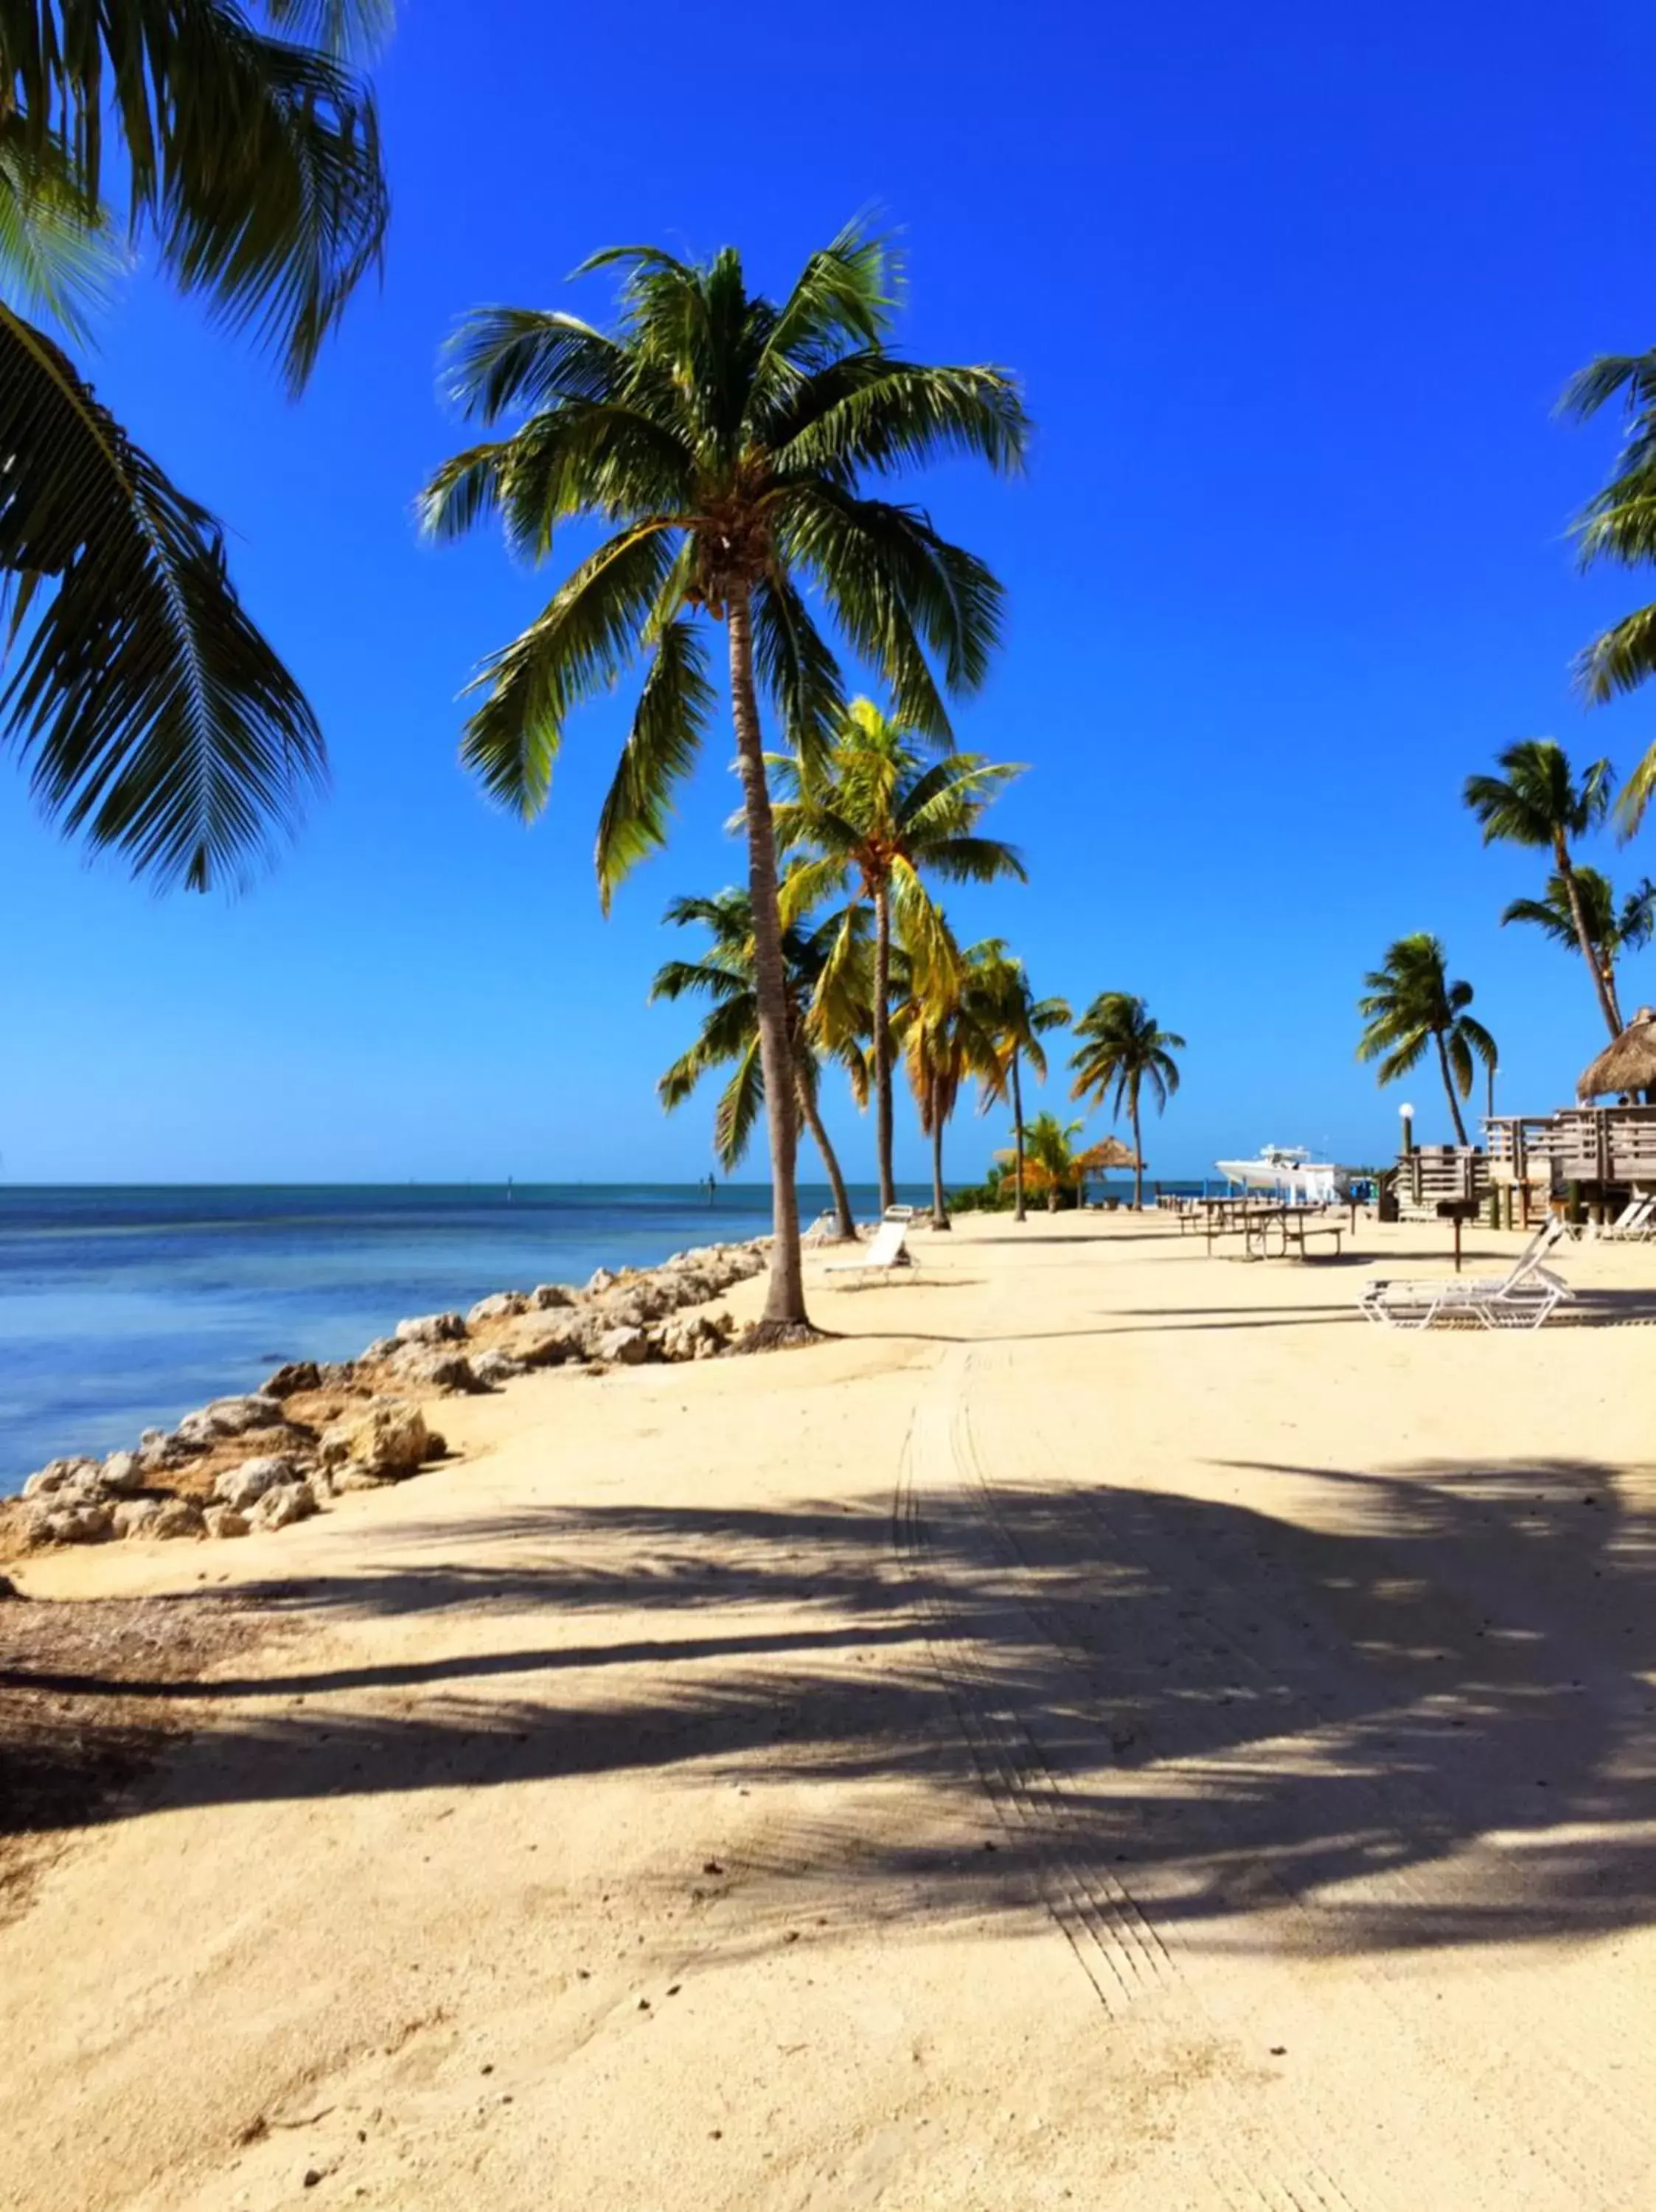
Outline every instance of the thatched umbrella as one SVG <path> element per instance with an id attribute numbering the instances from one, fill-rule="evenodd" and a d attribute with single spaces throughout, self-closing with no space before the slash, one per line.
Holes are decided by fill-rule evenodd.
<path id="1" fill-rule="evenodd" d="M 1641 1006 L 1625 1030 L 1583 1073 L 1577 1083 L 1577 1099 L 1584 1103 L 1599 1097 L 1636 1093 L 1656 1087 L 1656 1008 Z"/>

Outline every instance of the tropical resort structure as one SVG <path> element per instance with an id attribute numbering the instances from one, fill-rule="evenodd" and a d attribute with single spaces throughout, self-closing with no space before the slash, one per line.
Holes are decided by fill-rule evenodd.
<path id="1" fill-rule="evenodd" d="M 1416 1146 L 1411 1139 L 1411 1108 L 1403 1108 L 1403 1146 L 1391 1181 L 1401 1218 L 1432 1218 L 1498 1202 L 1504 1219 L 1527 1224 L 1536 1211 L 1579 1209 L 1595 1220 L 1605 1220 L 1630 1199 L 1656 1191 L 1656 1105 L 1641 1102 L 1656 1089 L 1656 1009 L 1641 1006 L 1626 1028 L 1580 1074 L 1575 1105 L 1542 1115 L 1489 1115 L 1483 1119 L 1484 1146 Z"/>

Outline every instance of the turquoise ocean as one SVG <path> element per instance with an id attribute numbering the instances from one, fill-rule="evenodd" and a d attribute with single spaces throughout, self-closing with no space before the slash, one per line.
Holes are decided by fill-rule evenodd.
<path id="1" fill-rule="evenodd" d="M 283 1359 L 350 1358 L 407 1315 L 468 1306 L 487 1292 L 551 1280 L 582 1283 L 597 1267 L 648 1266 L 690 1246 L 758 1236 L 769 1229 L 769 1186 L 719 1183 L 710 1201 L 705 1187 L 630 1185 L 0 1188 L 0 1495 L 15 1490 L 32 1469 L 58 1454 L 103 1452 L 134 1443 L 145 1426 L 167 1425 L 213 1396 L 250 1389 Z M 807 1219 L 828 1203 L 827 1188 L 801 1184 L 801 1212 Z M 877 1211 L 873 1189 L 852 1190 L 859 1217 Z"/>
<path id="2" fill-rule="evenodd" d="M 468 1306 L 489 1291 L 550 1280 L 581 1283 L 598 1267 L 650 1266 L 687 1247 L 760 1235 L 769 1228 L 769 1186 L 720 1182 L 713 1194 L 694 1185 L 0 1187 L 0 1495 L 15 1490 L 32 1469 L 60 1453 L 99 1454 L 134 1443 L 146 1426 L 167 1426 L 213 1396 L 248 1389 L 285 1359 L 350 1358 L 407 1315 Z M 802 1219 L 827 1206 L 826 1187 L 800 1185 Z M 877 1211 L 872 1187 L 852 1187 L 859 1218 Z M 929 1204 L 929 1188 L 904 1188 L 906 1200 Z"/>

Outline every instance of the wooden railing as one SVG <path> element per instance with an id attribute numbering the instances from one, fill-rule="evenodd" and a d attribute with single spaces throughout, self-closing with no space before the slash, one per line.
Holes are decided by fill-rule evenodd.
<path id="1" fill-rule="evenodd" d="M 1484 1128 L 1495 1179 L 1501 1182 L 1550 1182 L 1554 1189 L 1573 1182 L 1599 1186 L 1656 1185 L 1656 1108 L 1638 1106 L 1566 1109 L 1547 1117 L 1502 1116 L 1485 1121 Z"/>

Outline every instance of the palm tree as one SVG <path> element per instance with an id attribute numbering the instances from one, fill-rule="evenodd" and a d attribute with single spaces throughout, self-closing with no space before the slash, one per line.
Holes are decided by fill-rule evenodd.
<path id="1" fill-rule="evenodd" d="M 1090 1097 L 1101 1104 L 1113 1086 L 1113 1115 L 1119 1120 L 1125 1099 L 1130 1117 L 1134 1158 L 1134 1208 L 1142 1212 L 1143 1152 L 1141 1134 L 1141 1091 L 1147 1083 L 1160 1114 L 1179 1086 L 1180 1074 L 1173 1053 L 1186 1048 L 1184 1036 L 1159 1029 L 1143 998 L 1113 991 L 1096 997 L 1075 1027 L 1083 1042 L 1070 1061 L 1076 1078 L 1071 1089 L 1071 1098 Z"/>
<path id="2" fill-rule="evenodd" d="M 220 0 L 33 0 L 0 8 L 0 632 L 17 658 L 0 700 L 0 741 L 16 750 L 45 816 L 162 887 L 246 877 L 292 824 L 326 768 L 322 732 L 297 683 L 242 608 L 227 570 L 222 530 L 116 422 L 71 359 L 115 265 L 116 222 L 100 198 L 109 170 L 118 173 L 128 237 L 149 239 L 167 273 L 234 327 L 249 327 L 280 356 L 290 390 L 300 390 L 356 283 L 379 259 L 388 213 L 373 98 L 349 58 L 390 13 L 383 0 L 265 0 L 263 8 Z"/>
<path id="3" fill-rule="evenodd" d="M 1494 1038 L 1467 1010 L 1475 994 L 1469 982 L 1447 979 L 1446 951 L 1439 939 L 1426 933 L 1415 933 L 1390 945 L 1380 969 L 1365 975 L 1366 992 L 1357 1006 L 1367 1024 L 1357 1050 L 1360 1060 L 1380 1060 L 1379 1080 L 1383 1085 L 1408 1073 L 1435 1044 L 1459 1146 L 1469 1144 L 1459 1103 L 1471 1095 L 1474 1056 L 1492 1070 L 1498 1057 Z"/>
<path id="4" fill-rule="evenodd" d="M 943 695 L 980 686 L 998 634 L 1001 589 L 981 562 L 942 538 L 920 510 L 863 495 L 863 481 L 951 453 L 970 454 L 1005 472 L 1021 465 L 1028 426 L 1016 389 L 999 368 L 916 366 L 888 351 L 895 270 L 884 246 L 852 228 L 812 258 L 780 306 L 751 290 L 733 249 L 693 266 L 650 247 L 614 248 L 585 265 L 624 269 L 621 323 L 608 333 L 559 312 L 485 307 L 466 319 L 450 352 L 450 392 L 475 417 L 528 416 L 511 434 L 460 453 L 440 469 L 423 496 L 427 530 L 452 538 L 495 513 L 518 552 L 541 561 L 563 521 L 582 516 L 619 527 L 578 564 L 530 627 L 484 664 L 462 753 L 491 793 L 528 818 L 543 809 L 567 715 L 642 657 L 647 664 L 629 735 L 600 818 L 595 862 L 604 903 L 632 864 L 664 842 L 672 797 L 707 736 L 715 697 L 701 617 L 724 623 L 745 829 L 774 1206 L 772 1272 L 758 1344 L 807 1327 L 793 1180 L 796 1136 L 774 836 L 760 720 L 762 689 L 795 748 L 816 759 L 844 711 L 837 665 L 811 610 L 813 594 L 860 659 L 880 669 L 906 721 L 938 742 L 949 732 Z"/>
<path id="5" fill-rule="evenodd" d="M 676 926 L 705 926 L 713 943 L 700 962 L 669 961 L 658 971 L 650 994 L 652 1001 L 698 994 L 712 1001 L 695 1043 L 664 1074 L 658 1087 L 664 1107 L 671 1110 L 689 1097 L 705 1073 L 729 1066 L 732 1071 L 715 1110 L 715 1156 L 728 1174 L 744 1156 L 766 1096 L 755 973 L 752 908 L 748 892 L 731 888 L 712 897 L 675 899 L 663 918 Z M 858 1233 L 841 1170 L 817 1104 L 819 1057 L 804 1015 L 841 922 L 835 915 L 812 932 L 795 923 L 783 933 L 796 1100 L 820 1152 L 833 1195 L 838 1237 L 852 1241 Z"/>
<path id="6" fill-rule="evenodd" d="M 1562 410 L 1585 421 L 1618 397 L 1622 398 L 1629 427 L 1611 479 L 1584 510 L 1575 526 L 1583 569 L 1605 560 L 1634 569 L 1656 558 L 1656 350 L 1640 355 L 1598 356 L 1571 381 L 1561 399 Z M 1641 685 L 1656 667 L 1656 604 L 1634 611 L 1594 640 L 1578 659 L 1577 678 L 1589 704 L 1602 704 Z M 1656 744 L 1641 758 L 1623 787 L 1618 810 L 1624 835 L 1637 830 L 1656 787 Z"/>
<path id="7" fill-rule="evenodd" d="M 986 960 L 977 988 L 980 997 L 980 1019 L 991 1037 L 1005 1088 L 1010 1090 L 1014 1117 L 1015 1220 L 1025 1222 L 1025 1137 L 1021 1078 L 1022 1065 L 1025 1062 L 1043 1083 L 1048 1069 L 1041 1036 L 1069 1025 L 1072 1018 L 1068 1002 L 1059 997 L 1036 1000 L 1023 963 L 997 944 L 992 959 Z M 1003 1092 L 986 1088 L 983 1103 L 986 1110 Z"/>
<path id="8" fill-rule="evenodd" d="M 1521 740 L 1499 756 L 1500 775 L 1478 775 L 1467 778 L 1464 800 L 1483 827 L 1484 845 L 1502 842 L 1549 851 L 1570 909 L 1576 944 L 1592 978 L 1601 1012 L 1612 1038 L 1623 1029 L 1577 888 L 1570 844 L 1601 823 L 1609 806 L 1615 775 L 1604 758 L 1590 764 L 1578 782 L 1562 748 L 1553 738 Z"/>
<path id="9" fill-rule="evenodd" d="M 826 759 L 802 751 L 772 762 L 779 798 L 774 809 L 778 843 L 783 851 L 810 853 L 791 873 L 792 896 L 809 905 L 839 895 L 871 904 L 875 927 L 871 1042 L 876 1107 L 877 1170 L 882 1209 L 895 1203 L 890 1015 L 894 925 L 922 972 L 931 963 L 949 964 L 922 876 L 980 884 L 1025 874 L 1016 848 L 976 833 L 986 806 L 1022 770 L 955 751 L 928 761 L 902 720 L 889 718 L 869 699 L 858 699 L 846 709 Z"/>
<path id="10" fill-rule="evenodd" d="M 1001 1095 L 1006 1079 L 986 1021 L 982 978 L 1004 954 L 999 941 L 987 940 L 961 951 L 955 948 L 943 917 L 934 910 L 926 926 L 932 945 L 924 969 L 909 952 L 914 986 L 907 1000 L 895 1011 L 893 1027 L 903 1047 L 910 1087 L 918 1109 L 922 1132 L 931 1139 L 933 1190 L 932 1228 L 947 1231 L 950 1227 L 943 1188 L 943 1137 L 964 1081 L 975 1079 L 993 1095 Z"/>
<path id="11" fill-rule="evenodd" d="M 1519 899 L 1510 903 L 1501 916 L 1503 925 L 1517 922 L 1536 926 L 1551 940 L 1574 953 L 1578 950 L 1577 918 L 1579 915 L 1620 1032 L 1623 1025 L 1616 978 L 1616 963 L 1621 953 L 1645 947 L 1656 932 L 1656 885 L 1647 878 L 1618 902 L 1610 880 L 1594 867 L 1578 866 L 1570 884 L 1555 872 L 1542 899 Z"/>

